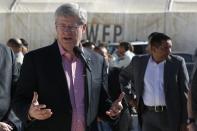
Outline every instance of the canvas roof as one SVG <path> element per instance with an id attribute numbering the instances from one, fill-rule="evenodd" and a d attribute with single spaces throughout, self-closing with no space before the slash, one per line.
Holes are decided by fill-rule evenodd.
<path id="1" fill-rule="evenodd" d="M 83 7 L 89 12 L 96 12 L 117 13 L 131 13 L 162 12 L 196 12 L 197 10 L 197 0 L 0 0 L 0 12 L 52 12 L 61 4 L 67 2 L 75 2 L 79 4 Z"/>

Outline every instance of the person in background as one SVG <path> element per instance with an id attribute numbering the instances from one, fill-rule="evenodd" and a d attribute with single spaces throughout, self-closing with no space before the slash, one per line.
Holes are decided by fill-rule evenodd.
<path id="1" fill-rule="evenodd" d="M 13 51 L 9 48 L 2 44 L 0 44 L 0 80 L 1 78 L 0 83 L 0 131 L 22 131 L 22 125 L 21 121 L 17 118 L 11 107 L 11 99 L 16 87 L 16 82 L 18 78 L 19 74 L 19 67 L 16 65 L 14 56 Z"/>
<path id="2" fill-rule="evenodd" d="M 124 67 L 128 66 L 132 59 L 135 54 L 132 52 L 131 53 L 132 45 L 128 42 L 120 42 L 119 47 L 118 45 L 118 49 L 113 59 L 115 60 L 113 60 L 113 64 L 112 66 L 120 68 L 126 68 Z"/>
<path id="3" fill-rule="evenodd" d="M 16 62 L 22 65 L 24 56 L 22 50 L 23 45 L 21 40 L 17 38 L 12 38 L 8 40 L 7 45 L 9 47 L 13 50 L 14 54 L 15 54 Z"/>
<path id="4" fill-rule="evenodd" d="M 83 43 L 82 46 L 86 48 L 88 48 L 92 50 L 94 50 L 95 46 L 95 43 L 93 42 L 87 41 Z"/>
<path id="5" fill-rule="evenodd" d="M 111 63 L 111 56 L 108 52 L 107 47 L 105 43 L 100 43 L 99 45 L 94 48 L 94 51 L 98 53 L 103 56 L 107 64 L 107 68 L 109 68 Z"/>
<path id="6" fill-rule="evenodd" d="M 187 127 L 189 131 L 197 131 L 197 127 L 196 123 L 197 117 L 197 68 L 194 72 L 192 79 L 191 86 L 190 90 L 188 94 L 188 116 L 187 123 Z"/>
<path id="7" fill-rule="evenodd" d="M 100 44 L 94 48 L 94 51 L 101 55 L 105 60 L 106 61 L 107 75 L 109 72 L 109 63 L 108 59 L 109 61 L 108 56 L 108 52 L 106 48 L 105 44 L 101 44 L 103 43 Z M 98 119 L 97 117 L 99 131 L 112 131 L 112 127 L 111 129 L 109 121 L 103 120 L 102 119 L 98 117 Z M 109 84 L 108 87 L 108 91 L 110 92 L 109 88 Z"/>
<path id="8" fill-rule="evenodd" d="M 29 46 L 28 42 L 23 38 L 20 38 L 21 41 L 23 46 L 22 47 L 22 53 L 25 55 L 29 50 L 28 46 Z"/>
<path id="9" fill-rule="evenodd" d="M 99 44 L 99 45 L 95 47 L 95 51 L 104 57 L 108 66 L 108 91 L 110 96 L 113 102 L 114 101 L 119 97 L 119 95 L 121 92 L 119 80 L 119 74 L 121 70 L 120 68 L 114 67 L 109 66 L 110 61 L 110 57 L 107 49 L 106 44 L 102 43 L 104 44 Z M 130 131 L 131 129 L 131 113 L 130 115 L 128 104 L 123 99 L 123 111 L 122 111 L 119 119 L 115 123 L 106 122 L 108 123 L 103 123 L 103 121 L 102 120 L 100 125 L 104 124 L 103 128 L 104 129 L 100 131 L 106 131 L 104 130 L 111 131 L 109 130 L 116 131 Z M 108 125 L 109 126 L 110 124 L 111 128 L 109 129 Z"/>
<path id="10" fill-rule="evenodd" d="M 149 46 L 151 52 L 152 53 L 140 56 L 135 56 L 132 60 L 129 66 L 123 69 L 120 74 L 120 82 L 122 90 L 125 92 L 127 101 L 131 101 L 132 97 L 132 93 L 136 95 L 137 102 L 137 108 L 139 120 L 141 126 L 143 131 L 186 131 L 187 109 L 187 100 L 185 95 L 188 91 L 189 78 L 185 62 L 182 57 L 171 54 L 172 42 L 170 37 L 165 34 L 161 33 L 156 33 L 149 38 Z"/>
<path id="11" fill-rule="evenodd" d="M 18 82 L 18 86 L 13 101 L 13 108 L 19 118 L 23 121 L 26 130 L 31 131 L 97 131 L 97 117 L 99 116 L 105 119 L 118 119 L 122 109 L 122 100 L 125 93 L 121 93 L 117 100 L 112 103 L 109 98 L 107 91 L 108 87 L 107 80 L 107 76 L 106 63 L 103 57 L 93 51 L 82 47 L 81 41 L 82 35 L 86 32 L 87 16 L 87 12 L 77 4 L 71 3 L 67 3 L 58 7 L 55 13 L 55 24 L 57 35 L 57 39 L 53 44 L 30 52 L 25 55 L 23 64 L 21 68 L 21 73 Z"/>

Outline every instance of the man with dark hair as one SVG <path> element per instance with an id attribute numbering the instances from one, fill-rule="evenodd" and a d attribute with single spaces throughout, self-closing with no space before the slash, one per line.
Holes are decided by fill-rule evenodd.
<path id="1" fill-rule="evenodd" d="M 29 51 L 28 45 L 29 46 L 28 42 L 23 38 L 20 38 L 21 41 L 23 46 L 22 47 L 22 53 L 25 54 Z"/>
<path id="2" fill-rule="evenodd" d="M 16 83 L 19 73 L 19 68 L 16 67 L 14 55 L 11 49 L 7 47 L 4 45 L 0 44 L 0 131 L 21 131 L 21 123 L 14 113 L 11 108 L 11 96 L 14 92 Z"/>
<path id="3" fill-rule="evenodd" d="M 93 42 L 88 41 L 83 43 L 82 42 L 82 46 L 86 48 L 88 48 L 94 50 L 95 46 L 95 43 Z"/>
<path id="4" fill-rule="evenodd" d="M 17 38 L 12 38 L 8 40 L 7 45 L 9 47 L 13 50 L 16 60 L 16 62 L 22 65 L 24 56 L 22 50 L 23 45 L 21 40 Z"/>
<path id="5" fill-rule="evenodd" d="M 179 131 L 183 128 L 185 128 L 186 118 L 187 120 L 186 98 L 185 93 L 187 93 L 187 90 L 189 79 L 184 59 L 182 57 L 176 56 L 171 54 L 172 42 L 170 37 L 162 33 L 154 33 L 149 40 L 149 44 L 151 53 L 146 55 L 139 56 L 135 56 L 132 60 L 129 66 L 124 69 L 120 74 L 120 81 L 122 90 L 126 93 L 126 98 L 130 102 L 132 94 L 136 94 L 138 114 L 141 126 L 142 126 L 142 131 Z"/>
<path id="6" fill-rule="evenodd" d="M 196 122 L 197 118 L 197 69 L 195 69 L 194 72 L 191 83 L 191 87 L 188 94 L 188 118 L 187 123 L 188 131 L 195 131 L 197 130 L 197 126 Z"/>
<path id="7" fill-rule="evenodd" d="M 104 125 L 110 124 L 111 125 L 112 131 L 130 131 L 131 129 L 131 113 L 130 115 L 128 104 L 124 101 L 122 102 L 123 106 L 123 109 L 118 120 L 118 121 L 114 122 L 116 123 L 114 124 L 115 123 L 109 124 L 111 123 L 103 124 L 102 120 L 100 124 L 102 128 L 102 123 L 104 126 L 103 128 L 107 130 L 105 131 L 110 131 L 109 127 Z M 119 80 L 119 74 L 121 70 L 120 68 L 114 67 L 110 67 L 109 64 L 108 65 L 108 91 L 112 101 L 115 101 L 119 96 L 119 95 L 121 92 Z M 95 47 L 96 50 L 95 51 L 100 54 L 104 57 L 107 63 L 110 63 L 109 56 L 106 45 L 105 43 L 102 43 Z"/>
<path id="8" fill-rule="evenodd" d="M 120 68 L 124 68 L 129 65 L 130 62 L 135 54 L 134 53 L 130 51 L 131 46 L 129 42 L 120 42 L 116 53 L 114 57 L 113 64 L 112 66 Z"/>

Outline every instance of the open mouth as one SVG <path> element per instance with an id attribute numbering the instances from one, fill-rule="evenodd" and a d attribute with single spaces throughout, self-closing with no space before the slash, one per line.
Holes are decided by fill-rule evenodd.
<path id="1" fill-rule="evenodd" d="M 70 37 L 62 38 L 66 41 L 70 41 L 74 40 Z"/>

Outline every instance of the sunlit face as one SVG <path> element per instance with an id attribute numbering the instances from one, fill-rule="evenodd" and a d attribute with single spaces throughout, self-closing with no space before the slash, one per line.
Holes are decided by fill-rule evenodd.
<path id="1" fill-rule="evenodd" d="M 9 43 L 6 45 L 12 49 L 14 53 L 18 53 L 22 51 L 22 47 L 20 47 L 10 43 Z"/>
<path id="2" fill-rule="evenodd" d="M 106 48 L 101 48 L 101 50 L 102 54 L 106 61 L 107 63 L 109 58 L 108 57 L 108 52 Z"/>
<path id="3" fill-rule="evenodd" d="M 86 25 L 79 25 L 78 23 L 78 19 L 76 17 L 70 16 L 66 17 L 60 16 L 56 18 L 56 21 L 55 26 L 56 24 L 57 37 L 58 43 L 62 45 L 61 46 L 65 49 L 63 50 L 69 51 L 73 51 L 74 46 L 79 45 L 80 42 L 82 38 L 83 33 L 85 33 L 86 27 Z"/>
<path id="4" fill-rule="evenodd" d="M 152 49 L 152 52 L 153 58 L 158 62 L 160 62 L 166 59 L 171 52 L 172 45 L 172 41 L 170 40 L 166 40 L 168 41 L 163 41 L 161 45 L 162 46 L 156 47 L 152 47 L 151 51 Z"/>
<path id="5" fill-rule="evenodd" d="M 28 48 L 24 46 L 22 46 L 22 53 L 25 54 L 28 52 Z"/>

